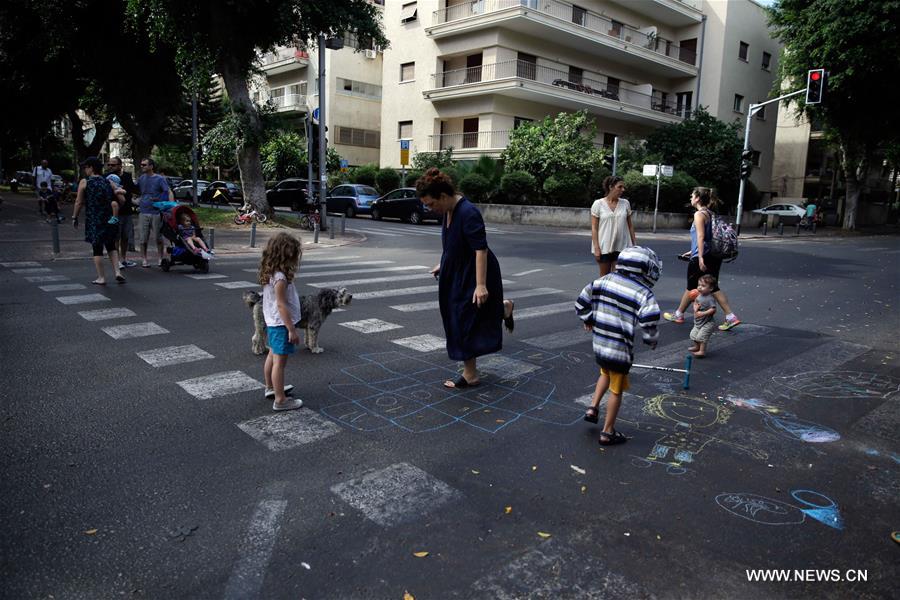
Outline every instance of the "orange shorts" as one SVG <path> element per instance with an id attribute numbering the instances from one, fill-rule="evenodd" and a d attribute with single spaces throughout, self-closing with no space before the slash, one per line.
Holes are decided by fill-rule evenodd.
<path id="1" fill-rule="evenodd" d="M 601 367 L 600 372 L 601 375 L 605 375 L 610 379 L 609 390 L 613 393 L 619 395 L 630 388 L 629 378 L 627 374 L 610 371 Z"/>

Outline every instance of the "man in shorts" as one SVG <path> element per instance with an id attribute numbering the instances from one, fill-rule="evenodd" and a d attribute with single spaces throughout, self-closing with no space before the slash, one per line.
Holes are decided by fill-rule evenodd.
<path id="1" fill-rule="evenodd" d="M 44 158 L 39 166 L 35 167 L 32 172 L 34 188 L 37 196 L 39 214 L 43 215 L 45 212 L 45 199 L 41 194 L 41 190 L 42 184 L 46 184 L 47 193 L 52 192 L 52 171 L 50 170 L 48 161 Z"/>
<path id="2" fill-rule="evenodd" d="M 155 173 L 155 162 L 149 158 L 143 158 L 140 163 L 142 173 L 137 182 L 140 194 L 138 221 L 138 230 L 141 247 L 142 261 L 142 267 L 149 268 L 150 264 L 147 257 L 148 245 L 151 235 L 155 237 L 158 256 L 158 265 L 162 265 L 163 253 L 163 245 L 161 231 L 161 212 L 152 205 L 156 202 L 173 201 L 174 197 L 166 179 Z"/>

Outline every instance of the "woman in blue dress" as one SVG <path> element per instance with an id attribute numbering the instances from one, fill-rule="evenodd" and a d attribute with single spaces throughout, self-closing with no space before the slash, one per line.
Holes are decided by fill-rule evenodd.
<path id="1" fill-rule="evenodd" d="M 77 228 L 80 211 L 85 206 L 85 240 L 92 245 L 94 263 L 98 277 L 91 282 L 96 285 L 106 285 L 106 279 L 103 261 L 103 252 L 105 248 L 117 283 L 125 283 L 125 278 L 122 274 L 116 249 L 116 241 L 118 237 L 118 206 L 115 193 L 109 181 L 102 176 L 102 163 L 97 157 L 89 157 L 82 164 L 86 177 L 79 182 L 73 214 L 73 226 Z"/>
<path id="2" fill-rule="evenodd" d="M 450 178 L 435 167 L 427 171 L 416 183 L 417 194 L 426 206 L 444 216 L 442 231 L 443 250 L 440 264 L 430 271 L 439 281 L 439 302 L 449 358 L 464 362 L 463 372 L 457 379 L 444 381 L 444 386 L 451 388 L 463 388 L 479 385 L 476 363 L 476 357 L 500 351 L 502 347 L 502 322 L 511 333 L 514 325 L 512 300 L 504 300 L 500 268 L 496 257 L 488 247 L 482 215 L 472 203 L 457 193 Z"/>

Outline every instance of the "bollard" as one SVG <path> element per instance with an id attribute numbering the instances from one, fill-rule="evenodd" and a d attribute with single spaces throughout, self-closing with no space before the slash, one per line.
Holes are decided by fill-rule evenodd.
<path id="1" fill-rule="evenodd" d="M 209 242 L 208 244 L 210 249 L 214 249 L 214 245 L 215 229 L 210 227 L 209 232 Z"/>
<path id="2" fill-rule="evenodd" d="M 58 219 L 53 219 L 52 224 L 52 241 L 53 253 L 56 255 L 60 254 L 59 224 Z"/>
<path id="3" fill-rule="evenodd" d="M 815 234 L 816 232 L 817 227 L 817 223 L 814 221 L 813 220 L 812 227 L 812 233 Z"/>
<path id="4" fill-rule="evenodd" d="M 683 389 L 689 389 L 690 375 L 692 364 L 692 355 L 686 355 L 685 368 L 685 373 L 683 381 Z"/>
<path id="5" fill-rule="evenodd" d="M 334 217 L 332 217 L 330 221 L 329 232 L 330 230 L 330 239 L 335 239 L 335 224 Z"/>
<path id="6" fill-rule="evenodd" d="M 318 244 L 319 240 L 319 224 L 317 220 L 314 224 L 314 243 Z"/>
<path id="7" fill-rule="evenodd" d="M 344 235 L 346 231 L 346 213 L 343 213 L 341 217 L 341 234 Z"/>
<path id="8" fill-rule="evenodd" d="M 779 234 L 783 236 L 784 224 L 783 222 L 779 222 Z"/>
<path id="9" fill-rule="evenodd" d="M 251 230 L 250 245 L 251 249 L 256 247 L 256 222 L 254 221 L 251 225 Z"/>
<path id="10" fill-rule="evenodd" d="M 800 230 L 801 226 L 799 221 L 796 225 L 796 231 L 795 235 L 800 235 Z"/>
<path id="11" fill-rule="evenodd" d="M 767 234 L 768 223 L 768 219 L 764 219 L 763 222 L 763 235 L 766 236 Z"/>

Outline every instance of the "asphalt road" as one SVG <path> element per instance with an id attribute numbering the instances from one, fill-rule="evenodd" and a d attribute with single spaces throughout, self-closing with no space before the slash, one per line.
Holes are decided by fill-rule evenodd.
<path id="1" fill-rule="evenodd" d="M 299 276 L 301 294 L 344 285 L 356 296 L 349 307 L 330 316 L 319 338 L 325 353 L 300 352 L 288 361 L 288 377 L 306 408 L 274 415 L 261 390 L 263 359 L 250 353 L 251 320 L 240 296 L 254 288 L 257 255 L 233 253 L 215 260 L 210 278 L 192 278 L 190 270 L 127 269 L 128 284 L 95 287 L 87 243 L 82 258 L 52 261 L 29 240 L 46 239 L 48 228 L 23 208 L 7 203 L 0 214 L 0 272 L 4 376 L 2 390 L 1 596 L 5 598 L 387 598 L 581 598 L 888 598 L 896 593 L 900 486 L 900 395 L 897 236 L 746 239 L 739 260 L 724 267 L 722 284 L 744 324 L 711 340 L 708 358 L 695 362 L 687 392 L 678 374 L 636 369 L 619 418 L 629 443 L 601 449 L 597 429 L 580 419 L 597 374 L 587 334 L 581 331 L 570 304 L 595 273 L 586 233 L 491 224 L 487 233 L 518 311 L 515 334 L 506 336 L 502 353 L 479 361 L 484 385 L 457 394 L 438 384 L 459 367 L 445 356 L 434 281 L 426 273 L 440 258 L 440 228 L 356 219 L 347 224 L 360 243 L 307 250 Z M 688 246 L 686 231 L 638 235 L 666 261 L 656 295 L 663 309 L 673 308 L 683 288 L 684 265 L 673 258 Z M 684 362 L 690 326 L 665 323 L 657 351 L 639 348 L 636 362 L 679 368 Z M 790 569 L 791 582 L 748 582 L 748 569 Z"/>

